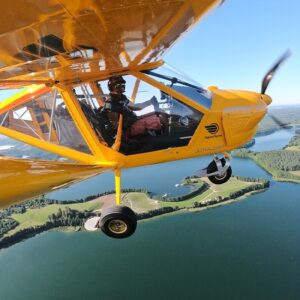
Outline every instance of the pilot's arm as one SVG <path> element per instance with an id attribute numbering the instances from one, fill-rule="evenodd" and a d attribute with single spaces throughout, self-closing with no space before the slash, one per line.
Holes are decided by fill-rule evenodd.
<path id="1" fill-rule="evenodd" d="M 133 104 L 131 103 L 128 104 L 128 108 L 132 110 L 133 111 L 139 111 L 151 105 L 153 105 L 155 107 L 156 102 L 157 104 L 157 99 L 154 95 L 151 99 L 142 103 Z"/>

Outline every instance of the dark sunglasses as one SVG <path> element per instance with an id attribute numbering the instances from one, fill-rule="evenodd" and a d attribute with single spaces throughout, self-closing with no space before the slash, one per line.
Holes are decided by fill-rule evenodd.
<path id="1" fill-rule="evenodd" d="M 118 87 L 122 86 L 120 87 L 125 87 L 127 85 L 124 83 L 119 83 L 114 86 Z"/>

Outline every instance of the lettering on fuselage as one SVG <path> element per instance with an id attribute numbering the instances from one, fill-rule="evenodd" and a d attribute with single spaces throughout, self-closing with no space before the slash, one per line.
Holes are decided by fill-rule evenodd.
<path id="1" fill-rule="evenodd" d="M 223 149 L 223 146 L 216 146 L 216 147 L 200 148 L 199 147 L 196 151 L 196 153 L 203 152 L 209 152 L 213 151 L 211 152 L 216 152 L 221 149 Z"/>
<path id="2" fill-rule="evenodd" d="M 205 136 L 205 139 L 210 139 L 219 138 L 223 136 L 224 135 L 220 134 L 219 135 Z"/>

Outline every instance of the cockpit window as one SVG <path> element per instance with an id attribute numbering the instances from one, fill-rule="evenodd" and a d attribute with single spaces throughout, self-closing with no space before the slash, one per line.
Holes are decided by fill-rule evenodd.
<path id="1" fill-rule="evenodd" d="M 155 70 L 151 70 L 143 72 L 169 87 L 175 90 L 185 96 L 195 101 L 209 110 L 211 108 L 212 100 L 212 96 L 210 92 L 192 79 L 184 75 L 172 68 L 165 65 Z"/>
<path id="2" fill-rule="evenodd" d="M 203 116 L 201 112 L 187 105 L 181 101 L 151 85 L 131 75 L 124 76 L 113 76 L 109 79 L 83 85 L 76 86 L 73 91 L 79 102 L 82 110 L 91 126 L 97 135 L 102 144 L 114 150 L 126 155 L 150 152 L 175 147 L 180 147 L 188 145 Z"/>

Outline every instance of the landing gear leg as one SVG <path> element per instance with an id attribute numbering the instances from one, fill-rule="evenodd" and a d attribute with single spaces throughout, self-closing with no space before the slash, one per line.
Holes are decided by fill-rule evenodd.
<path id="1" fill-rule="evenodd" d="M 208 177 L 208 178 L 212 183 L 217 184 L 222 184 L 228 181 L 230 178 L 232 174 L 232 170 L 230 166 L 230 157 L 228 153 L 224 153 L 224 157 L 220 159 L 216 156 L 214 156 L 214 158 L 212 162 L 204 169 L 200 171 L 198 175 L 201 177 Z"/>
<path id="2" fill-rule="evenodd" d="M 120 205 L 121 201 L 121 170 L 116 168 L 115 173 L 115 178 L 116 200 L 116 206 L 114 206 L 102 211 L 100 223 L 100 227 L 103 232 L 107 235 L 114 238 L 125 238 L 131 236 L 135 232 L 137 224 L 137 219 L 135 213 L 128 207 Z"/>

